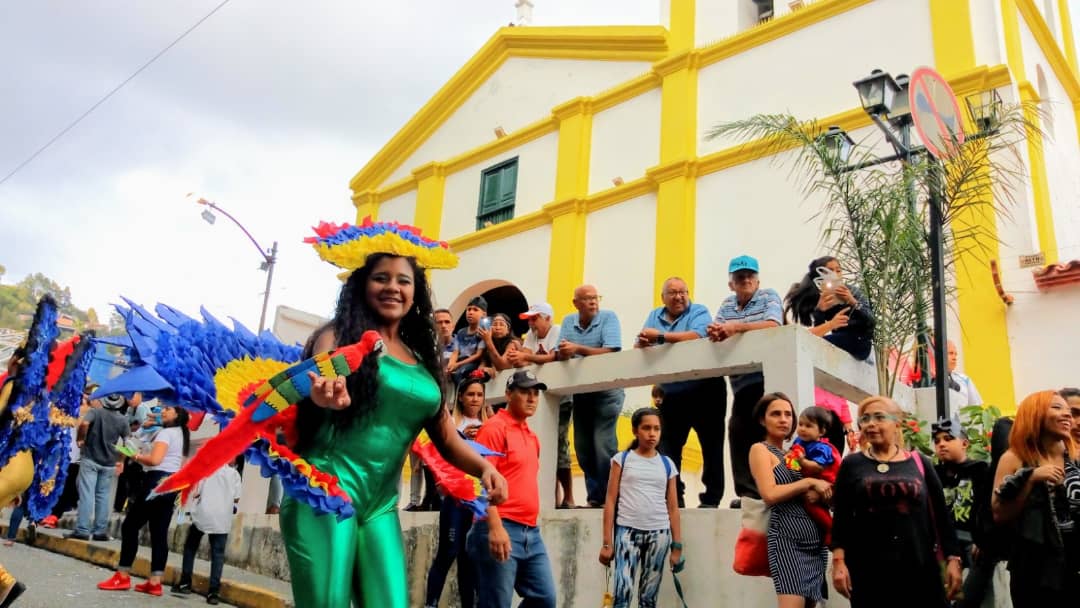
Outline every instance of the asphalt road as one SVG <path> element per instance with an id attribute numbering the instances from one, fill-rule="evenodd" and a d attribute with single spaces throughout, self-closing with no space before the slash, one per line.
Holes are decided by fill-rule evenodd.
<path id="1" fill-rule="evenodd" d="M 12 575 L 28 586 L 26 592 L 13 604 L 13 608 L 60 608 L 70 606 L 80 608 L 120 608 L 152 606 L 157 607 L 193 607 L 206 605 L 203 596 L 193 595 L 188 598 L 181 598 L 170 595 L 167 586 L 162 597 L 153 597 L 133 591 L 99 591 L 95 584 L 111 576 L 110 571 L 82 561 L 40 549 L 31 548 L 20 543 L 10 547 L 0 546 L 0 561 Z M 135 578 L 132 583 L 140 583 L 143 579 Z"/>

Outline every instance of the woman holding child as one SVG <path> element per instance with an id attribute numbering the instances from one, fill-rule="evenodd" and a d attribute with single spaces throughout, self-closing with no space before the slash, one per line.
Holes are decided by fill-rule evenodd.
<path id="1" fill-rule="evenodd" d="M 832 492 L 832 485 L 825 480 L 805 477 L 785 464 L 784 444 L 794 433 L 796 422 L 795 407 L 786 395 L 778 392 L 764 395 L 755 406 L 754 418 L 764 430 L 764 439 L 753 445 L 749 457 L 751 471 L 758 490 L 764 502 L 771 507 L 767 533 L 769 566 L 780 608 L 801 608 L 814 605 L 824 598 L 827 555 L 822 532 L 805 507 L 805 500 L 828 501 Z"/>

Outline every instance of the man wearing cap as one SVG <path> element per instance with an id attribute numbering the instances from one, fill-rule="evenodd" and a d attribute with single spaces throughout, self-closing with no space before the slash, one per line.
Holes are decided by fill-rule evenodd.
<path id="1" fill-rule="evenodd" d="M 453 350 L 446 368 L 456 387 L 470 373 L 480 367 L 482 355 L 485 348 L 484 341 L 478 330 L 480 322 L 487 314 L 488 306 L 486 299 L 481 296 L 476 296 L 470 300 L 466 308 L 465 314 L 467 325 L 455 334 L 453 340 Z"/>
<path id="2" fill-rule="evenodd" d="M 986 541 L 993 529 L 991 503 L 992 470 L 987 462 L 968 458 L 969 438 L 959 419 L 954 417 L 939 420 L 932 425 L 932 439 L 937 462 L 934 467 L 944 490 L 946 511 L 950 513 L 955 524 L 957 537 L 964 549 L 962 553 L 962 566 L 970 570 L 964 582 L 963 592 L 964 606 L 980 606 L 987 593 L 992 593 L 992 578 L 996 561 Z"/>
<path id="3" fill-rule="evenodd" d="M 691 428 L 696 431 L 701 445 L 703 460 L 702 478 L 706 491 L 698 496 L 702 508 L 718 507 L 724 492 L 724 463 L 723 459 L 724 425 L 727 407 L 725 382 L 723 377 L 709 379 L 666 383 L 659 386 L 664 398 L 659 408 L 663 418 L 660 450 L 672 459 L 677 469 L 681 472 L 681 454 Z M 679 277 L 670 277 L 663 284 L 661 295 L 663 305 L 649 314 L 635 344 L 639 348 L 651 347 L 671 343 L 706 338 L 711 316 L 705 305 L 691 302 L 687 283 Z M 677 482 L 679 507 L 684 507 L 684 485 L 680 477 Z"/>
<path id="4" fill-rule="evenodd" d="M 520 314 L 519 318 L 527 320 L 530 328 L 526 334 L 522 348 L 509 352 L 508 357 L 514 367 L 522 367 L 532 364 L 542 364 L 555 360 L 559 344 L 560 328 L 553 325 L 553 308 L 548 302 L 531 305 L 528 311 Z M 558 423 L 558 445 L 557 484 L 562 490 L 561 500 L 557 499 L 556 503 L 558 508 L 575 508 L 568 436 L 568 430 L 572 412 L 572 400 L 568 396 L 560 403 Z"/>
<path id="5" fill-rule="evenodd" d="M 79 498 L 75 530 L 64 537 L 80 540 L 109 540 L 107 528 L 110 511 L 109 504 L 113 478 L 123 470 L 123 456 L 113 448 L 117 441 L 128 437 L 132 430 L 123 411 L 128 402 L 121 394 L 111 394 L 101 399 L 102 408 L 90 408 L 78 428 L 77 443 L 81 449 L 78 482 Z"/>
<path id="6" fill-rule="evenodd" d="M 726 298 L 720 307 L 713 322 L 707 327 L 708 337 L 714 341 L 721 341 L 744 332 L 776 327 L 783 323 L 783 307 L 781 298 L 775 290 L 760 288 L 758 261 L 754 258 L 744 254 L 731 260 L 729 267 L 729 287 L 734 293 Z M 729 376 L 733 393 L 733 406 L 728 428 L 731 461 L 736 493 L 740 497 L 760 498 L 749 467 L 749 452 L 753 444 L 759 440 L 757 423 L 753 418 L 753 409 L 758 401 L 764 394 L 764 377 L 761 372 Z M 740 503 L 736 498 L 731 507 L 737 507 Z"/>
<path id="7" fill-rule="evenodd" d="M 504 455 L 489 457 L 507 483 L 507 500 L 497 507 L 489 505 L 486 518 L 474 522 L 466 541 L 467 550 L 477 570 L 478 608 L 510 608 L 515 590 L 523 599 L 522 606 L 555 608 L 556 594 L 551 566 L 537 523 L 539 511 L 539 440 L 527 424 L 527 419 L 536 413 L 540 391 L 548 388 L 529 370 L 517 370 L 507 381 L 506 396 L 507 406 L 483 424 L 475 440 L 479 443 Z"/>
<path id="8" fill-rule="evenodd" d="M 593 508 L 602 508 L 606 498 L 611 459 L 617 451 L 616 425 L 623 406 L 624 392 L 621 388 L 573 395 L 574 444 L 579 464 L 585 475 L 588 505 Z M 560 328 L 559 361 L 620 351 L 621 347 L 621 330 L 618 318 L 611 310 L 600 310 L 601 297 L 593 285 L 583 285 L 575 289 L 573 303 L 578 312 L 566 316 Z"/>

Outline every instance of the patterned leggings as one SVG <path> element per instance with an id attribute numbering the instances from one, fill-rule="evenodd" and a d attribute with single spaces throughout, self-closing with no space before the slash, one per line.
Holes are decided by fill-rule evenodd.
<path id="1" fill-rule="evenodd" d="M 671 533 L 669 529 L 647 531 L 616 525 L 614 541 L 614 608 L 629 608 L 631 600 L 633 581 L 640 566 L 641 570 L 638 586 L 638 607 L 643 608 L 656 608 L 657 597 L 671 541 Z"/>

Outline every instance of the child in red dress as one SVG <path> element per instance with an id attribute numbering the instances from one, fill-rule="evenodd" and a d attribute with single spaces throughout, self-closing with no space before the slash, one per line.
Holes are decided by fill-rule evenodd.
<path id="1" fill-rule="evenodd" d="M 786 466 L 793 471 L 798 471 L 805 477 L 822 479 L 831 483 L 835 482 L 841 459 L 839 451 L 825 437 L 832 419 L 831 413 L 822 407 L 812 406 L 807 408 L 800 414 L 795 439 L 785 459 Z M 809 515 L 822 529 L 826 547 L 831 540 L 832 517 L 828 507 L 824 504 L 807 500 L 805 506 Z"/>

